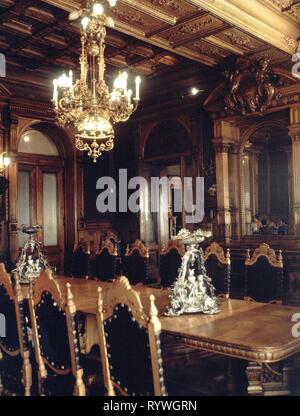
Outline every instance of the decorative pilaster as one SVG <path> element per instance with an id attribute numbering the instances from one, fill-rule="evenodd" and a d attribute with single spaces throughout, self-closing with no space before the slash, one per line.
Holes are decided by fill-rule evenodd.
<path id="1" fill-rule="evenodd" d="M 240 170 L 239 167 L 239 155 L 238 146 L 234 145 L 229 149 L 229 184 L 231 216 L 231 223 L 232 221 L 231 229 L 231 233 L 233 238 L 238 239 L 240 238 L 240 208 L 239 185 Z"/>
<path id="2" fill-rule="evenodd" d="M 9 211 L 8 215 L 9 223 L 9 244 L 10 250 L 11 260 L 14 264 L 18 258 L 18 174 L 17 151 L 16 147 L 18 140 L 18 120 L 19 119 L 15 118 L 11 120 L 10 128 L 9 145 L 9 152 L 11 160 L 11 163 L 9 167 Z"/>
<path id="3" fill-rule="evenodd" d="M 292 140 L 292 146 L 293 184 L 293 218 L 295 235 L 300 238 L 300 106 L 298 107 L 292 108 L 290 112 L 291 124 L 289 128 L 289 133 Z"/>
<path id="4" fill-rule="evenodd" d="M 217 217 L 218 225 L 219 237 L 223 237 L 226 241 L 230 239 L 231 235 L 231 214 L 230 210 L 229 187 L 229 180 L 228 157 L 228 153 L 231 145 L 227 143 L 222 143 L 215 141 L 216 161 L 216 169 L 217 191 L 217 199 L 218 213 Z"/>
<path id="5" fill-rule="evenodd" d="M 249 157 L 250 179 L 250 202 L 252 213 L 253 216 L 259 212 L 258 195 L 258 165 L 260 150 L 258 149 L 254 149 L 252 146 L 249 153 Z"/>
<path id="6" fill-rule="evenodd" d="M 214 138 L 213 142 L 215 147 L 216 157 L 216 170 L 217 192 L 217 205 L 218 213 L 217 217 L 218 225 L 218 237 L 223 238 L 228 245 L 232 236 L 232 222 L 231 201 L 230 194 L 234 195 L 233 201 L 234 205 L 234 209 L 238 209 L 239 205 L 238 198 L 238 191 L 235 187 L 231 186 L 233 192 L 230 192 L 230 185 L 234 183 L 229 179 L 230 175 L 234 175 L 238 178 L 239 169 L 238 166 L 238 154 L 233 157 L 235 163 L 229 168 L 229 152 L 232 148 L 232 147 L 237 145 L 239 137 L 237 128 L 234 124 L 219 120 L 214 122 Z M 237 212 L 234 213 L 238 216 Z"/>
<path id="7" fill-rule="evenodd" d="M 293 163 L 292 146 L 285 146 L 284 149 L 286 153 L 287 157 L 288 165 L 288 185 L 289 205 L 289 226 L 290 230 L 294 230 L 294 210 L 293 212 L 294 206 L 294 201 L 293 180 Z"/>

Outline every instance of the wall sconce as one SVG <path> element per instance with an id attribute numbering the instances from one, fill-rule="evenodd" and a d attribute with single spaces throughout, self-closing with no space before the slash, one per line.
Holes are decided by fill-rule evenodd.
<path id="1" fill-rule="evenodd" d="M 10 163 L 10 158 L 8 157 L 6 152 L 2 152 L 4 153 L 0 154 L 0 196 L 3 196 L 5 193 L 8 187 L 9 183 L 8 179 L 5 176 L 6 170 L 8 167 Z M 0 205 L 3 205 L 1 202 L 0 200 Z M 3 198 L 0 199 L 3 200 Z M 1 210 L 1 206 L 0 208 Z M 1 214 L 0 216 L 1 218 Z"/>
<path id="2" fill-rule="evenodd" d="M 8 157 L 6 152 L 2 152 L 4 153 L 0 154 L 0 175 L 4 175 L 6 170 L 8 167 L 10 163 L 10 158 Z"/>

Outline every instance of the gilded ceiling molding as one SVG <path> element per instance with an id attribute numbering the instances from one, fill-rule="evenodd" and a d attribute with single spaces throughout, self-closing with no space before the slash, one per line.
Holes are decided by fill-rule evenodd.
<path id="1" fill-rule="evenodd" d="M 296 41 L 299 35 L 299 26 L 291 19 L 287 20 L 286 15 L 280 15 L 276 10 L 272 10 L 267 6 L 258 0 L 245 1 L 237 0 L 188 0 L 193 4 L 210 12 L 225 21 L 241 29 L 250 35 L 255 37 L 260 40 L 276 47 L 288 53 L 291 53 L 291 41 L 287 44 L 283 36 L 283 27 L 285 30 L 285 35 Z"/>

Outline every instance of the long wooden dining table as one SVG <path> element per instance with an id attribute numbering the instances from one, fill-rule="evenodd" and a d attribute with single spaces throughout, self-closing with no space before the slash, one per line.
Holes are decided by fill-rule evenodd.
<path id="1" fill-rule="evenodd" d="M 197 348 L 231 357 L 248 361 L 247 373 L 248 379 L 248 393 L 256 395 L 282 395 L 291 393 L 291 381 L 297 370 L 300 354 L 300 337 L 294 337 L 292 329 L 295 324 L 292 320 L 293 315 L 300 311 L 294 307 L 253 302 L 235 299 L 222 299 L 220 305 L 220 313 L 216 315 L 192 314 L 175 317 L 165 317 L 163 312 L 168 303 L 170 293 L 168 289 L 160 289 L 136 285 L 135 289 L 139 292 L 143 306 L 147 311 L 150 293 L 155 296 L 163 333 L 173 336 L 182 343 Z M 103 291 L 105 305 L 105 295 L 112 284 L 95 281 L 88 281 L 60 276 L 56 278 L 63 293 L 66 289 L 66 283 L 70 283 L 77 310 L 85 314 L 86 318 L 86 347 L 88 351 L 93 345 L 98 343 L 98 334 L 96 321 L 97 299 L 97 290 L 100 285 Z"/>

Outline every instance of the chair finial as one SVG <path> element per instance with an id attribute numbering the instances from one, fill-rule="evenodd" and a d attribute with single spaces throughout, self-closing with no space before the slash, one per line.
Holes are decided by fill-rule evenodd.
<path id="1" fill-rule="evenodd" d="M 103 305 L 102 288 L 100 287 L 98 287 L 98 302 L 97 300 L 98 311 L 100 314 L 103 310 Z"/>
<path id="2" fill-rule="evenodd" d="M 126 245 L 126 250 L 125 255 L 128 256 L 130 248 L 129 249 L 129 244 Z"/>
<path id="3" fill-rule="evenodd" d="M 16 297 L 19 302 L 23 300 L 23 297 L 22 290 L 19 278 L 18 279 L 17 274 L 15 274 L 15 287 Z"/>
<path id="4" fill-rule="evenodd" d="M 231 262 L 231 258 L 230 249 L 228 248 L 226 253 L 226 257 L 229 264 Z"/>
<path id="5" fill-rule="evenodd" d="M 75 307 L 74 299 L 71 289 L 71 284 L 69 283 L 66 284 L 67 290 L 67 305 L 70 309 L 71 308 Z"/>
<path id="6" fill-rule="evenodd" d="M 150 307 L 149 311 L 150 319 L 151 323 L 155 323 L 158 318 L 158 312 L 157 308 L 155 304 L 155 297 L 152 293 L 150 296 Z"/>

